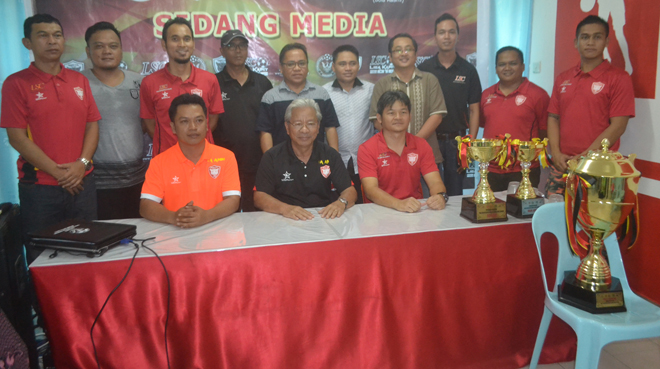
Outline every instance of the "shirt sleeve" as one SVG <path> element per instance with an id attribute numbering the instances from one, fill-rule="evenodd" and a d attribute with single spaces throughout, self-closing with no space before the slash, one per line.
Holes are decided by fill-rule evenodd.
<path id="1" fill-rule="evenodd" d="M 272 149 L 263 154 L 256 176 L 255 182 L 255 186 L 256 190 L 266 193 L 274 197 L 275 190 L 276 190 L 275 186 L 274 163 L 272 155 Z"/>
<path id="2" fill-rule="evenodd" d="M 370 177 L 378 178 L 377 169 L 377 165 L 375 157 L 367 145 L 368 141 L 359 146 L 358 151 L 358 172 L 361 179 L 365 178 Z"/>
<path id="3" fill-rule="evenodd" d="M 550 99 L 549 95 L 541 88 L 539 88 L 539 97 L 536 104 L 535 111 L 536 118 L 539 124 L 539 130 L 547 130 L 548 108 L 549 103 Z"/>
<path id="4" fill-rule="evenodd" d="M 332 165 L 330 178 L 334 187 L 337 191 L 338 195 L 352 185 L 352 181 L 340 155 L 337 151 L 333 149 L 328 147 L 331 154 L 332 159 L 331 160 Z"/>
<path id="5" fill-rule="evenodd" d="M 340 126 L 336 112 L 334 106 L 330 97 L 326 90 L 319 86 L 324 91 L 327 96 L 324 99 L 316 101 L 319 103 L 322 115 L 321 123 L 324 128 L 334 127 L 338 127 Z"/>
<path id="6" fill-rule="evenodd" d="M 468 100 L 468 104 L 479 103 L 481 99 L 482 89 L 480 79 L 478 73 L 474 67 L 472 67 L 471 70 L 472 77 L 470 79 L 469 93 Z"/>
<path id="7" fill-rule="evenodd" d="M 155 156 L 150 162 L 149 166 L 145 175 L 145 180 L 142 189 L 140 199 L 146 199 L 161 203 L 165 194 L 161 164 L 161 161 Z"/>
<path id="8" fill-rule="evenodd" d="M 443 92 L 437 79 L 435 76 L 428 74 L 426 78 L 428 82 L 428 93 L 430 104 L 430 111 L 429 116 L 437 114 L 441 114 L 444 117 L 447 113 L 447 109 L 444 97 Z"/>
<path id="9" fill-rule="evenodd" d="M 237 162 L 234 155 L 231 151 L 227 150 L 225 156 L 226 160 L 223 169 L 226 173 L 223 175 L 222 190 L 222 194 L 223 198 L 230 196 L 241 196 L 241 190 L 238 167 Z"/>
<path id="10" fill-rule="evenodd" d="M 417 144 L 418 150 L 420 157 L 420 167 L 422 176 L 435 171 L 438 171 L 438 167 L 436 163 L 432 148 L 424 139 L 417 138 Z"/>
<path id="11" fill-rule="evenodd" d="M 17 84 L 16 79 L 11 77 L 6 80 L 2 87 L 1 118 L 0 123 L 1 128 L 20 128 L 24 129 L 28 126 L 27 121 L 28 113 L 27 98 Z"/>
<path id="12" fill-rule="evenodd" d="M 209 114 L 220 114 L 224 112 L 224 105 L 222 99 L 222 95 L 220 87 L 216 77 L 213 75 L 209 97 L 209 106 L 208 108 Z"/>
<path id="13" fill-rule="evenodd" d="M 85 76 L 85 94 L 88 98 L 87 118 L 86 122 L 96 122 L 102 119 L 101 115 L 95 102 L 88 79 Z"/>
<path id="14" fill-rule="evenodd" d="M 623 73 L 618 75 L 613 86 L 610 102 L 609 113 L 610 118 L 620 116 L 624 116 L 635 117 L 635 112 L 634 91 L 631 77 L 627 73 Z"/>
<path id="15" fill-rule="evenodd" d="M 267 99 L 267 95 L 264 95 L 260 104 L 259 112 L 255 128 L 256 131 L 260 131 L 265 132 L 272 133 L 276 120 L 274 116 L 273 106 L 271 102 L 270 104 Z"/>
<path id="16" fill-rule="evenodd" d="M 145 119 L 156 119 L 155 109 L 154 105 L 152 101 L 152 94 L 149 81 L 146 77 L 141 84 L 140 89 L 140 118 Z"/>

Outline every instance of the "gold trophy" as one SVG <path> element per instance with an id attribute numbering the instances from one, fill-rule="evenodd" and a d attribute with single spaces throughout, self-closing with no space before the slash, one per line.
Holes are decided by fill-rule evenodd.
<path id="1" fill-rule="evenodd" d="M 532 162 L 545 155 L 545 149 L 547 144 L 547 140 L 534 139 L 530 141 L 513 140 L 512 145 L 516 153 L 517 160 L 521 163 L 522 171 L 522 179 L 515 195 L 508 195 L 506 208 L 508 213 L 518 218 L 531 218 L 537 209 L 544 204 L 544 199 L 537 196 L 529 178 L 530 169 Z"/>
<path id="2" fill-rule="evenodd" d="M 602 150 L 591 151 L 577 163 L 574 159 L 569 162 L 569 171 L 566 188 L 566 209 L 568 232 L 571 248 L 582 260 L 577 270 L 573 272 L 565 272 L 565 279 L 559 289 L 558 297 L 560 301 L 592 313 L 608 313 L 626 311 L 623 294 L 619 279 L 611 276 L 607 258 L 603 252 L 604 240 L 629 219 L 636 218 L 636 206 L 638 185 L 641 173 L 632 165 L 636 156 L 633 154 L 626 158 L 619 153 L 608 150 L 609 142 L 606 138 L 602 140 Z M 589 237 L 584 237 L 575 231 L 575 220 Z"/>
<path id="3" fill-rule="evenodd" d="M 472 197 L 466 197 L 462 199 L 462 206 L 460 215 L 474 223 L 494 222 L 507 220 L 506 205 L 504 201 L 495 198 L 487 180 L 489 162 L 495 159 L 501 154 L 503 147 L 503 141 L 500 139 L 472 139 L 467 136 L 464 139 L 457 135 L 456 139 L 459 143 L 459 157 L 466 168 L 465 164 L 469 160 L 474 160 L 479 162 L 479 171 L 481 178 L 477 187 Z"/>

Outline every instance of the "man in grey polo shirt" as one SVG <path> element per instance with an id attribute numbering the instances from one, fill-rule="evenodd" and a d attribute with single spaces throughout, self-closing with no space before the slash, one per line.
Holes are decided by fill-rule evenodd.
<path id="1" fill-rule="evenodd" d="M 97 189 L 98 219 L 139 218 L 139 206 L 141 189 L 148 163 L 143 160 L 143 134 L 139 112 L 140 105 L 139 92 L 142 76 L 132 71 L 124 71 L 119 68 L 123 56 L 119 31 L 109 22 L 99 22 L 88 28 L 85 34 L 87 45 L 86 52 L 93 65 L 93 69 L 86 69 L 81 73 L 88 78 L 92 92 L 102 117 L 99 121 L 99 144 L 93 157 L 95 181 Z"/>
<path id="2" fill-rule="evenodd" d="M 334 50 L 332 68 L 336 76 L 335 81 L 327 83 L 323 86 L 328 92 L 335 108 L 340 124 L 337 130 L 339 145 L 339 152 L 351 178 L 358 195 L 357 203 L 363 203 L 361 184 L 358 173 L 357 154 L 359 146 L 373 136 L 376 132 L 369 119 L 369 108 L 374 85 L 367 81 L 362 81 L 356 77 L 360 68 L 358 49 L 351 45 L 343 45 Z"/>
<path id="3" fill-rule="evenodd" d="M 320 86 L 307 81 L 308 67 L 308 57 L 306 47 L 299 43 L 292 43 L 284 46 L 279 57 L 281 70 L 283 77 L 283 82 L 264 94 L 261 103 L 259 115 L 256 126 L 256 131 L 260 131 L 261 151 L 265 152 L 275 145 L 287 140 L 287 134 L 284 123 L 285 110 L 292 101 L 299 98 L 312 99 L 319 105 L 323 119 L 321 128 L 316 139 L 320 142 L 324 142 L 326 138 L 329 146 L 338 151 L 338 142 L 336 128 L 339 124 L 333 104 L 327 91 Z"/>

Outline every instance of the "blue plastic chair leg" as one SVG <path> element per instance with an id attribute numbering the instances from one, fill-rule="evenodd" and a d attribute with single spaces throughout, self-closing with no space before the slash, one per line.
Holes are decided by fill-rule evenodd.
<path id="1" fill-rule="evenodd" d="M 530 364 L 529 369 L 536 369 L 537 367 L 541 352 L 549 327 L 553 314 L 548 308 L 544 306 L 544 310 L 536 341 L 533 353 Z"/>
<path id="2" fill-rule="evenodd" d="M 587 333 L 579 334 L 578 333 L 577 355 L 576 353 L 575 368 L 578 369 L 597 369 L 598 367 L 601 351 L 603 346 L 599 337 L 594 336 L 592 331 Z M 583 342 L 579 342 L 581 338 L 584 338 Z M 590 337 L 583 337 L 587 335 Z"/>

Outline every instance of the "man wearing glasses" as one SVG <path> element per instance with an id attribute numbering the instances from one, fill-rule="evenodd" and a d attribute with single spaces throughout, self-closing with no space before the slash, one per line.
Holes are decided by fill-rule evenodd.
<path id="1" fill-rule="evenodd" d="M 318 212 L 321 217 L 330 219 L 339 217 L 356 202 L 357 194 L 339 153 L 324 143 L 317 140 L 323 118 L 319 105 L 313 99 L 295 99 L 286 109 L 284 114 L 285 128 L 288 139 L 264 153 L 256 178 L 256 191 L 254 195 L 255 206 L 267 212 L 279 214 L 294 220 L 309 220 L 314 218 L 314 214 L 304 208 L 322 207 Z"/>
<path id="2" fill-rule="evenodd" d="M 213 134 L 215 143 L 230 150 L 235 154 L 238 164 L 241 186 L 241 211 L 254 211 L 253 192 L 256 173 L 262 155 L 259 136 L 255 129 L 260 103 L 263 96 L 268 90 L 272 89 L 272 84 L 266 77 L 249 69 L 245 64 L 248 54 L 248 40 L 240 30 L 229 30 L 221 37 L 221 52 L 226 60 L 226 64 L 223 70 L 216 75 L 222 92 L 222 96 L 225 112 L 220 114 L 217 127 Z"/>
<path id="3" fill-rule="evenodd" d="M 327 144 L 338 151 L 338 138 L 336 129 L 339 125 L 336 113 L 328 92 L 322 87 L 307 81 L 308 69 L 308 59 L 306 47 L 298 42 L 285 45 L 279 54 L 280 66 L 283 77 L 283 83 L 267 92 L 262 99 L 256 130 L 260 132 L 261 149 L 264 153 L 272 147 L 287 140 L 287 134 L 284 124 L 284 112 L 292 101 L 299 98 L 311 99 L 318 103 L 321 112 L 324 118 L 316 139 L 322 143 L 327 137 Z"/>
<path id="4" fill-rule="evenodd" d="M 401 33 L 396 35 L 389 41 L 388 48 L 390 59 L 394 66 L 394 72 L 378 81 L 375 85 L 371 101 L 369 117 L 377 130 L 381 131 L 382 127 L 377 119 L 377 103 L 385 91 L 402 91 L 411 99 L 411 116 L 408 132 L 427 141 L 433 150 L 435 162 L 439 164 L 443 161 L 435 134 L 435 130 L 440 124 L 447 111 L 442 90 L 437 79 L 432 74 L 420 71 L 415 65 L 417 58 L 417 43 L 409 34 Z M 423 182 L 423 189 L 424 199 L 429 196 L 428 187 Z"/>

